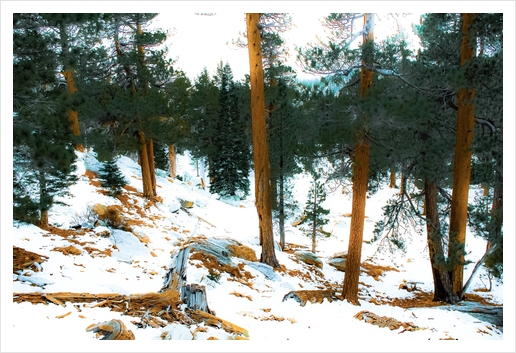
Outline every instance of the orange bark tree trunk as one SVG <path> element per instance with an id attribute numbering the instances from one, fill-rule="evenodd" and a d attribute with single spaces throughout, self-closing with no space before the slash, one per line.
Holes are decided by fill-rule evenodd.
<path id="1" fill-rule="evenodd" d="M 155 196 L 152 185 L 152 180 L 149 161 L 148 145 L 145 139 L 145 135 L 142 131 L 138 131 L 138 135 L 140 146 L 139 154 L 139 158 L 142 175 L 143 192 L 143 196 L 147 198 L 151 198 Z"/>
<path id="2" fill-rule="evenodd" d="M 353 165 L 353 178 L 352 215 L 350 229 L 350 235 L 348 247 L 348 255 L 343 287 L 342 298 L 355 305 L 358 305 L 358 286 L 360 271 L 361 255 L 366 201 L 369 169 L 369 157 L 370 153 L 369 142 L 363 131 L 355 147 Z M 360 96 L 364 97 L 367 91 L 372 85 L 372 72 L 362 67 L 360 79 Z M 364 19 L 364 28 L 368 28 L 368 32 L 363 34 L 363 39 L 364 44 L 374 41 L 373 31 L 374 27 L 374 14 L 365 14 Z M 368 59 L 364 57 L 363 63 L 366 64 Z"/>
<path id="3" fill-rule="evenodd" d="M 173 144 L 168 146 L 169 167 L 169 173 L 171 178 L 176 178 L 176 159 L 175 144 L 174 146 Z"/>
<path id="4" fill-rule="evenodd" d="M 259 219 L 260 241 L 262 247 L 261 262 L 269 265 L 273 267 L 280 267 L 276 258 L 272 225 L 272 216 L 270 192 L 270 176 L 267 139 L 266 138 L 266 118 L 264 92 L 264 75 L 262 59 L 261 40 L 261 35 L 258 25 L 261 14 L 253 13 L 247 13 L 246 17 L 248 44 L 250 71 L 251 95 L 252 132 L 253 156 L 255 174 L 255 192 L 256 198 L 255 202 Z"/>
<path id="5" fill-rule="evenodd" d="M 389 188 L 395 188 L 396 184 L 396 171 L 393 169 L 391 169 L 390 174 L 390 181 Z"/>
<path id="6" fill-rule="evenodd" d="M 154 152 L 153 141 L 154 140 L 150 139 L 147 142 L 147 149 L 149 168 L 150 175 L 153 194 L 153 196 L 157 196 L 156 177 L 155 167 L 154 156 Z"/>
<path id="7" fill-rule="evenodd" d="M 471 86 L 459 89 L 458 96 L 458 110 L 456 136 L 454 167 L 454 175 L 450 218 L 448 258 L 453 264 L 452 277 L 453 292 L 458 295 L 462 292 L 463 280 L 464 256 L 468 206 L 468 198 L 470 182 L 471 162 L 471 149 L 474 132 L 474 109 L 473 100 L 475 96 L 475 89 Z M 475 55 L 475 48 L 471 46 L 470 39 L 471 41 L 470 28 L 474 19 L 475 14 L 462 14 L 463 21 L 462 26 L 463 39 L 461 49 L 461 66 L 465 66 Z"/>

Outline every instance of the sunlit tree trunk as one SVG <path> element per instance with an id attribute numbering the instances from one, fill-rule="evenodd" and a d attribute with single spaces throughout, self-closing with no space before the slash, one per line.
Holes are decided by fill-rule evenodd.
<path id="1" fill-rule="evenodd" d="M 390 181 L 389 188 L 395 188 L 396 184 L 396 171 L 393 169 L 391 169 L 390 172 Z"/>
<path id="2" fill-rule="evenodd" d="M 453 292 L 458 295 L 461 293 L 463 285 L 463 274 L 468 205 L 468 196 L 470 184 L 471 158 L 471 149 L 474 131 L 474 109 L 473 100 L 475 96 L 475 89 L 471 86 L 459 89 L 458 96 L 458 110 L 456 136 L 454 167 L 454 174 L 450 220 L 450 239 L 448 251 L 448 257 L 452 262 L 453 266 L 452 275 Z M 463 21 L 462 26 L 463 39 L 461 49 L 461 66 L 465 66 L 473 57 L 475 53 L 474 48 L 471 44 L 470 27 L 474 19 L 475 14 L 462 14 Z"/>
<path id="3" fill-rule="evenodd" d="M 438 206 L 437 199 L 438 191 L 435 182 L 425 180 L 425 190 L 426 218 L 427 240 L 434 283 L 434 301 L 445 301 L 449 303 L 456 303 L 459 298 L 452 293 L 452 286 L 450 277 L 446 267 L 446 261 L 442 241 L 442 237 L 438 211 Z"/>
<path id="4" fill-rule="evenodd" d="M 168 146 L 169 167 L 169 173 L 171 178 L 176 178 L 176 159 L 175 144 L 174 146 L 173 144 Z"/>
<path id="5" fill-rule="evenodd" d="M 280 267 L 276 258 L 274 246 L 274 240 L 272 226 L 272 215 L 270 193 L 270 175 L 268 155 L 268 149 L 266 137 L 266 121 L 264 90 L 264 74 L 262 62 L 261 39 L 261 35 L 258 25 L 261 14 L 253 13 L 247 13 L 246 17 L 250 71 L 251 97 L 252 133 L 253 153 L 253 157 L 255 172 L 255 189 L 256 201 L 255 201 L 259 219 L 260 241 L 262 247 L 261 262 L 269 265 L 273 267 Z"/>
<path id="6" fill-rule="evenodd" d="M 151 198 L 155 196 L 153 189 L 151 173 L 149 163 L 149 154 L 147 150 L 148 149 L 148 145 L 145 139 L 145 135 L 142 131 L 138 131 L 138 136 L 140 145 L 139 156 L 140 165 L 142 174 L 143 192 L 143 196 L 147 198 Z"/>
<path id="7" fill-rule="evenodd" d="M 358 284 L 359 280 L 365 211 L 369 169 L 369 159 L 370 151 L 368 138 L 365 135 L 365 131 L 362 131 L 355 146 L 353 161 L 353 173 L 352 182 L 353 186 L 352 207 L 352 213 L 350 229 L 350 235 L 348 247 L 348 254 L 342 294 L 343 298 L 355 305 L 359 305 L 358 298 Z M 364 97 L 367 91 L 372 85 L 372 72 L 362 67 L 360 75 L 360 97 Z M 363 34 L 363 43 L 371 43 L 374 39 L 373 31 L 374 27 L 374 14 L 365 14 L 364 19 L 364 28 L 368 28 L 368 32 Z M 363 63 L 367 65 L 369 58 L 364 57 Z"/>
<path id="8" fill-rule="evenodd" d="M 147 142 L 147 150 L 149 167 L 149 171 L 151 178 L 151 182 L 153 194 L 153 196 L 157 196 L 156 177 L 155 167 L 154 156 L 154 148 L 153 141 L 154 140 L 150 139 Z"/>
<path id="9" fill-rule="evenodd" d="M 399 195 L 401 195 L 405 194 L 406 188 L 406 177 L 405 173 L 402 173 L 401 176 L 399 192 Z"/>

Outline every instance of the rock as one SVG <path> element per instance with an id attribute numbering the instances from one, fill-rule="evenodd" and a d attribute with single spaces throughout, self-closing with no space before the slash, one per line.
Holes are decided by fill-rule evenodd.
<path id="1" fill-rule="evenodd" d="M 340 271 L 345 272 L 347 259 L 345 258 L 331 258 L 328 260 L 328 264 L 333 267 L 337 270 Z"/>
<path id="2" fill-rule="evenodd" d="M 336 253 L 328 259 L 328 264 L 335 268 L 336 270 L 340 271 L 345 272 L 346 265 L 347 259 L 347 252 L 339 252 L 337 253 Z"/>
<path id="3" fill-rule="evenodd" d="M 316 267 L 321 269 L 323 268 L 323 264 L 321 260 L 314 254 L 311 252 L 300 251 L 296 251 L 294 254 L 295 257 L 301 261 L 305 262 L 307 264 L 316 266 Z"/>

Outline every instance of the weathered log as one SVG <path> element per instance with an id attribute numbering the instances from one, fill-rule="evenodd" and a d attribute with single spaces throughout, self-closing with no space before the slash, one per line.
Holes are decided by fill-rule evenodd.
<path id="1" fill-rule="evenodd" d="M 88 306 L 91 307 L 110 307 L 112 311 L 122 312 L 129 315 L 140 315 L 145 312 L 149 312 L 155 314 L 162 312 L 172 313 L 172 309 L 176 309 L 180 301 L 180 296 L 178 291 L 172 290 L 168 290 L 160 293 L 151 293 L 127 295 L 123 295 L 115 293 L 99 294 L 62 292 L 50 293 L 13 293 L 13 302 L 30 302 L 34 304 L 50 302 L 57 305 L 62 305 L 67 302 L 76 303 L 96 303 Z"/>
<path id="2" fill-rule="evenodd" d="M 111 321 L 102 322 L 98 324 L 91 325 L 86 328 L 86 332 L 92 332 L 97 333 L 97 337 L 102 336 L 101 340 L 134 340 L 135 337 L 132 331 L 128 330 L 123 322 L 119 320 L 109 320 Z"/>
<path id="3" fill-rule="evenodd" d="M 170 265 L 170 269 L 167 273 L 164 280 L 164 287 L 158 292 L 163 292 L 172 289 L 180 293 L 180 290 L 186 282 L 186 267 L 191 247 L 187 246 L 182 248 L 174 254 Z"/>

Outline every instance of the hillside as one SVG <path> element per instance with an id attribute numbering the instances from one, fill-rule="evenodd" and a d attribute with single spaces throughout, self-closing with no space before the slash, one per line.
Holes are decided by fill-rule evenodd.
<path id="1" fill-rule="evenodd" d="M 169 178 L 158 169 L 157 182 L 159 199 L 149 203 L 141 197 L 142 186 L 137 163 L 126 157 L 120 157 L 118 164 L 128 182 L 122 195 L 117 199 L 106 196 L 100 188 L 96 175 L 99 165 L 92 153 L 79 153 L 77 164 L 78 183 L 70 188 L 71 196 L 60 199 L 67 205 L 55 205 L 49 213 L 50 227 L 46 229 L 13 221 L 12 241 L 14 249 L 13 288 L 15 299 L 8 321 L 13 333 L 1 338 L 11 340 L 9 350 L 66 351 L 84 351 L 86 347 L 98 347 L 99 336 L 86 328 L 111 320 L 121 320 L 137 341 L 174 340 L 253 340 L 261 343 L 223 349 L 266 350 L 270 343 L 273 350 L 301 351 L 362 349 L 387 351 L 384 341 L 397 341 L 387 350 L 416 351 L 422 348 L 411 341 L 468 340 L 493 340 L 503 343 L 503 327 L 450 306 L 431 302 L 433 286 L 424 234 L 413 233 L 407 241 L 407 253 L 378 251 L 378 243 L 363 243 L 359 307 L 323 294 L 322 289 L 339 292 L 345 274 L 329 264 L 332 257 L 347 250 L 352 198 L 340 190 L 328 196 L 325 206 L 331 210 L 328 225 L 323 229 L 332 235 L 317 242 L 317 255 L 323 268 L 301 261 L 296 254 L 310 251 L 311 240 L 288 221 L 286 240 L 290 250 L 275 252 L 282 268 L 274 271 L 259 263 L 258 223 L 253 198 L 221 201 L 200 187 L 200 181 L 187 155 L 178 155 L 178 173 L 183 180 Z M 215 325 L 210 321 L 180 316 L 174 318 L 152 311 L 138 294 L 159 293 L 164 285 L 164 279 L 181 245 L 198 244 L 191 252 L 186 269 L 186 283 L 205 286 L 208 306 L 221 321 Z M 490 309 L 503 306 L 503 283 L 494 280 L 491 291 L 483 268 L 477 275 L 467 294 L 468 304 Z M 384 203 L 397 189 L 383 189 L 367 200 L 364 240 L 371 239 L 374 222 L 380 219 Z M 485 241 L 467 233 L 467 259 L 474 262 L 465 268 L 465 279 L 485 249 Z M 284 298 L 289 292 L 317 290 L 317 296 L 322 302 L 308 302 L 303 307 L 293 298 Z M 300 178 L 296 184 L 296 197 L 304 203 L 308 187 L 307 180 Z M 201 250 L 202 246 L 214 249 L 225 247 L 220 253 L 225 262 L 218 262 Z M 88 293 L 84 302 L 69 302 L 64 294 Z M 205 342 L 195 344 L 196 349 L 220 350 L 222 346 Z M 472 350 L 494 349 L 496 343 L 477 343 Z M 143 346 L 124 342 L 124 351 L 139 351 Z M 287 346 L 275 346 L 274 342 L 295 341 Z M 35 293 L 61 293 L 44 298 Z M 145 343 L 144 349 L 165 349 Z M 453 350 L 467 349 L 463 342 Z M 27 302 L 38 298 L 38 305 Z M 134 305 L 127 303 L 127 298 L 133 299 Z M 146 309 L 140 313 L 138 304 Z"/>

